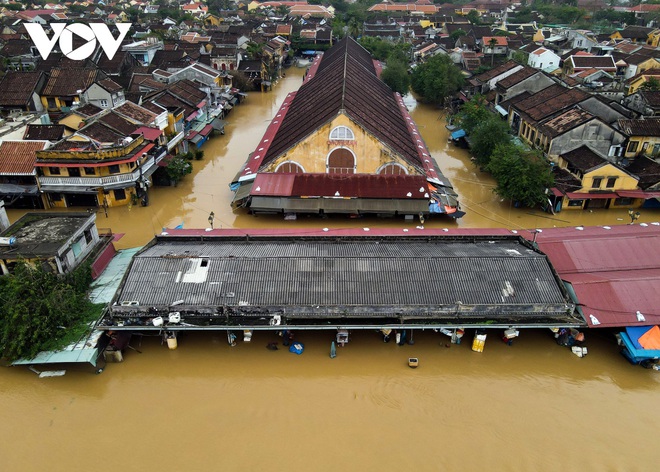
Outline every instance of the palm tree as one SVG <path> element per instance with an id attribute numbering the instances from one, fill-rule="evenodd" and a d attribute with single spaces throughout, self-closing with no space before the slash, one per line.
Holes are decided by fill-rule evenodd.
<path id="1" fill-rule="evenodd" d="M 493 67 L 495 51 L 495 47 L 498 43 L 497 39 L 495 37 L 491 37 L 488 42 L 488 44 L 491 50 L 491 68 Z"/>

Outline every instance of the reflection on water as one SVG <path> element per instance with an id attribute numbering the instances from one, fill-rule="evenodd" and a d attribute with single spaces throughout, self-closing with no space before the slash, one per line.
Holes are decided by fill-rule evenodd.
<path id="1" fill-rule="evenodd" d="M 24 368 L 0 369 L 0 468 L 7 471 L 52 470 L 92 467 L 96 470 L 313 470 L 405 470 L 426 471 L 449 470 L 626 470 L 649 471 L 656 469 L 657 394 L 660 375 L 628 364 L 618 353 L 612 337 L 604 331 L 587 334 L 588 357 L 580 359 L 556 344 L 548 331 L 525 332 L 509 347 L 490 334 L 483 354 L 470 351 L 471 332 L 462 344 L 449 346 L 447 337 L 428 331 L 414 333 L 415 345 L 384 344 L 375 332 L 352 332 L 352 341 L 330 360 L 331 332 L 295 333 L 306 349 L 302 356 L 264 348 L 269 341 L 281 341 L 275 334 L 255 333 L 252 343 L 229 347 L 223 333 L 185 334 L 172 352 L 155 337 L 133 340 L 142 353 L 128 350 L 123 364 L 111 365 L 100 376 L 72 371 L 64 377 L 41 380 Z M 204 146 L 205 157 L 177 187 L 153 188 L 149 207 L 110 208 L 108 218 L 99 212 L 98 225 L 125 234 L 119 247 L 142 246 L 167 226 L 206 227 L 209 213 L 215 212 L 215 226 L 246 228 L 271 227 L 304 228 L 365 226 L 365 222 L 338 217 L 283 221 L 281 216 L 255 217 L 231 212 L 229 184 L 260 138 L 287 93 L 300 86 L 303 69 L 290 69 L 272 94 L 253 93 L 229 115 L 225 136 L 217 136 Z M 451 146 L 441 111 L 409 101 L 411 112 L 440 167 L 454 185 L 468 214 L 460 220 L 430 219 L 428 227 L 532 227 L 626 223 L 626 211 L 563 212 L 555 216 L 533 210 L 512 208 L 493 194 L 494 181 L 474 167 L 465 151 Z M 370 227 L 408 227 L 418 224 L 397 219 L 380 220 L 368 219 Z M 659 213 L 643 210 L 640 222 L 659 220 Z M 413 370 L 406 365 L 409 356 L 420 358 L 420 367 Z M 11 222 L 23 213 L 9 211 Z"/>
<path id="2" fill-rule="evenodd" d="M 284 221 L 282 215 L 269 215 L 251 216 L 242 211 L 234 213 L 230 205 L 233 195 L 229 188 L 229 184 L 259 141 L 286 95 L 301 86 L 304 68 L 291 68 L 272 94 L 251 93 L 243 104 L 233 109 L 227 118 L 226 134 L 213 137 L 203 148 L 205 156 L 202 161 L 193 161 L 193 173 L 187 176 L 175 187 L 155 187 L 150 190 L 150 205 L 146 207 L 127 207 L 109 208 L 107 219 L 102 212 L 98 213 L 98 227 L 110 228 L 117 233 L 126 233 L 117 246 L 124 248 L 144 245 L 165 227 L 171 228 L 183 223 L 185 228 L 202 228 L 208 226 L 208 216 L 212 210 L 215 215 L 215 227 L 252 228 L 331 228 L 364 227 L 366 221 L 371 228 L 403 228 L 416 226 L 418 222 L 406 222 L 400 218 L 382 219 L 371 217 L 357 220 L 338 215 L 325 219 L 317 217 L 302 217 L 295 221 Z M 431 228 L 450 228 L 503 227 L 512 229 L 580 225 L 615 225 L 630 222 L 626 210 L 563 211 L 555 216 L 539 210 L 513 208 L 511 202 L 502 200 L 492 192 L 496 182 L 486 173 L 481 172 L 471 161 L 468 153 L 448 142 L 449 132 L 445 127 L 446 119 L 442 111 L 434 107 L 417 103 L 408 95 L 406 102 L 432 154 L 457 191 L 462 208 L 468 213 L 458 221 L 442 217 L 427 219 L 425 226 Z M 660 210 L 644 210 L 638 223 L 660 221 Z M 10 210 L 8 214 L 12 222 L 25 212 Z"/>

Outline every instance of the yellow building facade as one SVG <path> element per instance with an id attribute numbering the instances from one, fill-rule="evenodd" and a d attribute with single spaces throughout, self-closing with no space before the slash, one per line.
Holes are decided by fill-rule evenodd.
<path id="1" fill-rule="evenodd" d="M 315 133 L 299 142 L 295 146 L 273 161 L 263 172 L 346 173 L 373 174 L 385 173 L 392 174 L 423 174 L 407 162 L 390 148 L 341 112 L 333 120 L 318 128 Z M 334 164 L 340 162 L 339 166 Z"/>

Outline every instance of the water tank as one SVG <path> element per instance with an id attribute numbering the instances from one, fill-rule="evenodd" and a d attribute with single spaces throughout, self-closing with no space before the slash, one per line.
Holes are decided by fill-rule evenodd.
<path id="1" fill-rule="evenodd" d="M 16 238 L 14 237 L 0 237 L 0 246 L 13 246 L 16 242 Z"/>

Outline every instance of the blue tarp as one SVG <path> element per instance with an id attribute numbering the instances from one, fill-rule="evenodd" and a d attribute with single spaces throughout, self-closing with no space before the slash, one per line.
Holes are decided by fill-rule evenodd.
<path id="1" fill-rule="evenodd" d="M 304 345 L 301 343 L 298 342 L 294 343 L 290 346 L 289 351 L 296 354 L 302 354 L 302 353 L 304 350 Z"/>
<path id="2" fill-rule="evenodd" d="M 620 332 L 619 335 L 623 343 L 624 348 L 623 353 L 630 362 L 636 364 L 648 360 L 652 360 L 660 358 L 660 350 L 644 349 L 639 343 L 639 338 L 652 328 L 654 326 L 642 326 L 640 327 L 626 327 L 626 332 Z"/>
<path id="3" fill-rule="evenodd" d="M 306 55 L 315 55 L 316 53 L 316 51 L 314 50 L 306 50 L 301 52 L 303 53 L 301 54 Z"/>
<path id="4" fill-rule="evenodd" d="M 455 140 L 466 136 L 466 134 L 464 130 L 460 129 L 451 133 L 451 138 Z"/>

